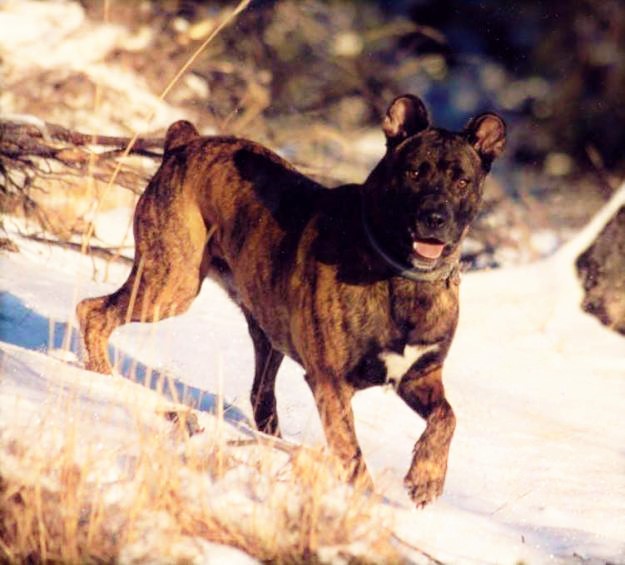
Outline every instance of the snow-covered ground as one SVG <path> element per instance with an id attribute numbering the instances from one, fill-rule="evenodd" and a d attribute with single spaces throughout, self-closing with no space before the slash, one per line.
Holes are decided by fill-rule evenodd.
<path id="1" fill-rule="evenodd" d="M 378 489 L 388 500 L 376 510 L 399 539 L 423 551 L 411 552 L 406 544 L 400 546 L 410 560 L 426 561 L 425 554 L 449 563 L 625 562 L 625 340 L 579 310 L 581 294 L 572 263 L 625 197 L 624 187 L 586 230 L 551 258 L 523 267 L 467 274 L 463 279 L 460 327 L 445 368 L 447 392 L 459 420 L 450 458 L 445 495 L 424 510 L 413 509 L 401 486 L 414 444 L 424 423 L 389 390 L 372 389 L 359 394 L 353 401 L 360 440 Z M 21 250 L 19 254 L 0 253 L 0 438 L 22 438 L 53 459 L 60 435 L 78 432 L 77 444 L 128 455 L 138 443 L 136 409 L 148 425 L 159 430 L 165 423 L 153 414 L 171 405 L 162 397 L 127 380 L 86 373 L 76 361 L 77 335 L 65 328 L 79 299 L 111 291 L 124 279 L 127 269 L 19 237 L 20 223 L 4 217 L 4 226 Z M 246 436 L 245 423 L 252 417 L 248 399 L 253 369 L 253 352 L 242 315 L 209 280 L 191 309 L 183 316 L 154 325 L 130 325 L 115 332 L 111 343 L 127 355 L 118 363 L 121 373 L 134 373 L 147 382 L 151 367 L 154 387 L 160 374 L 175 379 L 175 394 L 200 407 L 205 436 L 215 429 L 213 416 L 217 397 L 223 394 L 232 437 Z M 141 78 L 102 62 L 114 45 L 139 46 L 148 39 L 114 25 L 94 25 L 76 3 L 0 2 L 0 45 L 7 74 L 16 80 L 36 69 L 81 71 L 124 101 L 124 115 L 118 131 L 163 127 L 186 114 L 156 98 Z M 278 398 L 282 429 L 288 441 L 313 445 L 323 441 L 316 410 L 298 365 L 286 360 L 278 378 Z M 118 104 L 110 102 L 99 112 L 72 109 L 69 115 L 46 114 L 46 118 L 91 131 L 117 132 Z M 118 243 L 128 224 L 129 210 L 120 210 L 97 216 L 96 235 L 110 244 Z M 259 504 L 247 496 L 226 491 L 242 483 L 236 481 L 222 488 L 223 499 L 212 489 L 213 503 L 233 506 L 232 519 L 241 521 L 245 504 Z M 193 562 L 236 562 L 224 549 L 201 543 L 195 549 L 178 553 Z M 5 115 L 22 113 L 19 98 L 9 89 L 0 96 Z M 162 545 L 128 547 L 125 562 L 154 554 Z M 106 468 L 101 478 L 110 485 L 127 471 L 122 458 L 118 468 Z M 150 540 L 171 530 L 151 524 Z M 0 455 L 0 474 L 13 471 Z M 98 425 L 80 426 L 83 417 Z M 45 53 L 41 51 L 40 37 L 46 37 Z"/>
<path id="2" fill-rule="evenodd" d="M 552 257 L 528 266 L 467 274 L 463 278 L 460 325 L 445 370 L 446 388 L 458 418 L 444 497 L 422 510 L 413 509 L 401 483 L 423 423 L 389 389 L 375 388 L 361 393 L 353 400 L 359 437 L 379 491 L 387 497 L 380 510 L 391 518 L 396 536 L 441 561 L 459 563 L 625 562 L 625 340 L 579 310 L 581 292 L 573 270 L 573 260 L 625 198 L 624 186 L 587 229 Z M 101 411 L 108 442 L 132 442 L 128 420 L 110 408 L 133 394 L 147 407 L 160 403 L 155 393 L 124 380 L 100 377 L 83 371 L 63 348 L 77 340 L 64 340 L 64 322 L 73 320 L 73 308 L 79 299 L 111 291 L 122 281 L 127 268 L 111 264 L 108 283 L 93 282 L 94 264 L 101 277 L 104 265 L 68 251 L 19 238 L 9 218 L 4 223 L 22 252 L 0 255 L 0 432 L 19 434 L 20 428 L 50 412 L 64 393 L 87 411 Z M 253 370 L 253 352 L 241 314 L 209 280 L 191 309 L 185 315 L 153 325 L 128 325 L 115 333 L 111 342 L 130 357 L 178 380 L 206 412 L 213 408 L 215 395 L 223 391 L 229 421 L 245 422 L 251 415 L 248 397 Z M 317 413 L 299 367 L 287 360 L 279 373 L 277 392 L 283 432 L 289 441 L 315 444 L 323 441 Z M 63 427 L 63 417 L 49 417 L 48 428 Z M 128 357 L 119 367 L 122 372 L 132 370 Z"/>

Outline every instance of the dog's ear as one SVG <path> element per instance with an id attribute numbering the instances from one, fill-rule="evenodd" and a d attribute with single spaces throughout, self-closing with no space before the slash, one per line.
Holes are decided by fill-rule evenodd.
<path id="1" fill-rule="evenodd" d="M 465 128 L 464 133 L 467 140 L 476 150 L 480 156 L 486 168 L 489 168 L 495 158 L 499 157 L 503 151 L 506 143 L 506 128 L 505 123 L 502 118 L 493 113 L 485 113 L 471 119 Z"/>
<path id="2" fill-rule="evenodd" d="M 195 126 L 188 121 L 184 120 L 179 120 L 170 125 L 166 133 L 164 145 L 164 152 L 166 153 L 189 142 L 200 135 Z"/>
<path id="3" fill-rule="evenodd" d="M 398 97 L 390 104 L 383 122 L 383 130 L 386 136 L 387 142 L 387 146 L 389 149 L 397 145 L 407 138 L 429 127 L 430 121 L 427 110 L 421 99 L 413 95 L 407 94 Z"/>

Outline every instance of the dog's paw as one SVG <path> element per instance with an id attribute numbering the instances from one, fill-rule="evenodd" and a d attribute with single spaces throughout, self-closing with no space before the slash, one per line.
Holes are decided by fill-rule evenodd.
<path id="1" fill-rule="evenodd" d="M 444 478 L 438 478 L 427 480 L 415 481 L 408 475 L 404 480 L 404 484 L 410 497 L 418 508 L 422 508 L 433 501 L 441 495 L 443 491 L 444 482 Z"/>

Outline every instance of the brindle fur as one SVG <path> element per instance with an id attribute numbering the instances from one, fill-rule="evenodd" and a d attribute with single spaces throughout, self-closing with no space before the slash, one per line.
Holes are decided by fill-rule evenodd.
<path id="1" fill-rule="evenodd" d="M 458 315 L 458 281 L 456 273 L 434 280 L 411 280 L 399 275 L 373 249 L 364 228 L 363 215 L 376 239 L 399 260 L 405 262 L 411 247 L 410 228 L 423 238 L 435 237 L 446 244 L 438 266 L 457 266 L 460 242 L 478 209 L 484 179 L 493 158 L 501 152 L 505 140 L 503 120 L 490 113 L 474 119 L 463 132 L 453 133 L 430 127 L 426 109 L 418 98 L 407 94 L 391 103 L 384 122 L 388 151 L 363 185 L 348 185 L 329 190 L 297 172 L 289 163 L 257 143 L 232 137 L 200 137 L 189 122 L 175 122 L 168 131 L 163 162 L 136 206 L 134 228 L 136 248 L 134 265 L 126 283 L 112 295 L 84 300 L 76 307 L 91 370 L 106 373 L 112 372 L 105 348 L 112 330 L 129 321 L 153 321 L 184 312 L 198 293 L 206 275 L 218 281 L 245 313 L 255 350 L 256 366 L 251 398 L 256 424 L 264 432 L 280 435 L 274 388 L 276 374 L 285 353 L 301 364 L 317 404 L 327 441 L 353 478 L 369 479 L 355 433 L 350 399 L 357 390 L 385 383 L 387 370 L 379 355 L 384 352 L 402 355 L 408 346 L 434 346 L 394 382 L 399 396 L 426 421 L 426 429 L 414 448 L 414 459 L 404 482 L 417 505 L 425 504 L 441 494 L 455 418 L 444 392 L 440 371 L 456 327 Z M 449 216 L 445 225 L 427 226 L 417 218 L 432 207 Z M 468 188 L 459 189 L 460 178 L 469 180 Z"/>

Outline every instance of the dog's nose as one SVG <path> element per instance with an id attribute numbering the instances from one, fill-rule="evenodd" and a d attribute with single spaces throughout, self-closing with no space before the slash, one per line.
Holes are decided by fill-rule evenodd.
<path id="1" fill-rule="evenodd" d="M 429 228 L 433 230 L 438 230 L 444 227 L 449 222 L 450 216 L 448 210 L 444 207 L 437 207 L 424 210 L 421 215 L 422 222 Z"/>
<path id="2" fill-rule="evenodd" d="M 433 229 L 438 229 L 445 225 L 446 221 L 446 214 L 441 211 L 433 211 L 426 215 L 426 221 L 427 225 Z"/>

